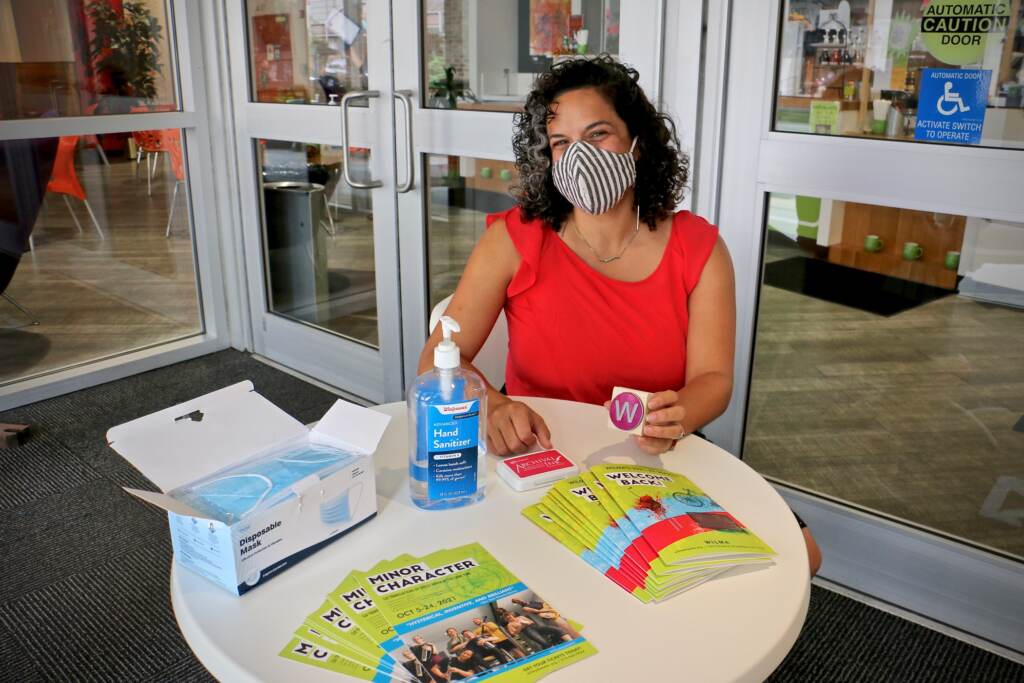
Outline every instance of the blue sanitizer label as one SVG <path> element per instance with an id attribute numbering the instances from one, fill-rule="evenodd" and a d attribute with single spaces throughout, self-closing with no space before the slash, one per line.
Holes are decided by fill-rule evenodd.
<path id="1" fill-rule="evenodd" d="M 427 494 L 429 499 L 434 500 L 457 498 L 474 495 L 477 489 L 479 421 L 479 400 L 430 406 L 428 410 L 428 477 Z"/>

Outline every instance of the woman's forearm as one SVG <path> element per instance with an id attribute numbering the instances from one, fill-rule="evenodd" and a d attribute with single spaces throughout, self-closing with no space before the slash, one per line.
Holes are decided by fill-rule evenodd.
<path id="1" fill-rule="evenodd" d="M 732 378 L 720 372 L 709 372 L 690 379 L 685 387 L 678 391 L 679 399 L 678 403 L 683 406 L 685 413 L 683 420 L 683 425 L 686 435 L 699 430 L 723 413 L 727 407 L 732 393 Z"/>

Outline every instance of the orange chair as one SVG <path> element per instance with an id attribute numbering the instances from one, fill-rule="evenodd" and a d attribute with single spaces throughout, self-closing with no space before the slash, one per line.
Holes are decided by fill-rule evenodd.
<path id="1" fill-rule="evenodd" d="M 152 195 L 152 179 L 158 167 L 159 154 L 171 152 L 164 144 L 165 139 L 162 130 L 133 131 L 132 136 L 137 149 L 136 159 L 137 167 L 141 163 L 142 155 L 146 154 L 147 168 L 147 194 Z M 165 110 L 165 107 L 134 106 L 130 108 L 130 113 L 146 113 Z"/>
<path id="2" fill-rule="evenodd" d="M 47 191 L 61 194 L 79 232 L 83 231 L 79 221 L 68 199 L 69 195 L 81 199 L 101 239 L 105 239 L 105 235 L 88 201 L 84 190 L 79 181 L 74 165 L 74 156 L 80 136 L 62 136 L 59 141 L 58 148 L 53 167 L 51 177 L 47 186 Z"/>
<path id="3" fill-rule="evenodd" d="M 170 238 L 176 199 L 179 187 L 184 182 L 185 174 L 180 132 L 177 128 L 159 131 L 162 137 L 161 146 L 167 149 L 171 161 L 171 165 L 175 178 L 175 182 L 170 203 L 169 217 L 164 237 Z"/>

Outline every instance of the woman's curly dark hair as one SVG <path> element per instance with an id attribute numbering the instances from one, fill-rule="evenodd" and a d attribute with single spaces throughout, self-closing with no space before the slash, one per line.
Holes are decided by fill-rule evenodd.
<path id="1" fill-rule="evenodd" d="M 635 204 L 639 206 L 640 219 L 653 230 L 659 220 L 669 217 L 682 197 L 689 173 L 689 159 L 680 150 L 674 124 L 668 115 L 658 112 L 638 85 L 639 74 L 636 70 L 619 63 L 606 53 L 596 57 L 571 59 L 553 66 L 551 70 L 538 77 L 521 113 L 514 117 L 516 129 L 512 142 L 520 182 L 511 189 L 526 219 L 540 219 L 557 230 L 571 213 L 572 205 L 554 186 L 551 171 L 552 161 L 547 132 L 547 121 L 552 114 L 551 103 L 565 91 L 592 86 L 605 97 L 625 123 L 631 136 L 637 136 L 638 159 L 636 163 L 637 177 L 634 190 Z"/>

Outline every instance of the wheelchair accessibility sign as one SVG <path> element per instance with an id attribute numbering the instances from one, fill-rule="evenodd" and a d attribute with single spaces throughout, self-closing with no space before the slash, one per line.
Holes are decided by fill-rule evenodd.
<path id="1" fill-rule="evenodd" d="M 921 73 L 921 84 L 918 101 L 918 115 L 914 135 L 916 140 L 960 144 L 980 144 L 992 70 L 945 69 L 923 69 Z"/>

